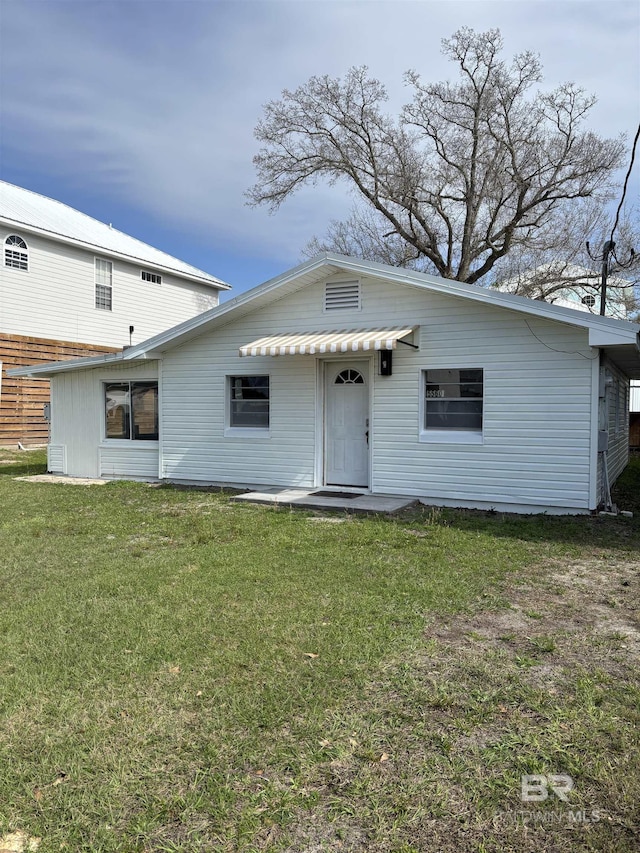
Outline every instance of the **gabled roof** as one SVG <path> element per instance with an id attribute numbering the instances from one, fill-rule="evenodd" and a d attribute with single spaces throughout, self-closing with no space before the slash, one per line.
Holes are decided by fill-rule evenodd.
<path id="1" fill-rule="evenodd" d="M 146 266 L 220 290 L 231 287 L 219 279 L 172 256 L 58 201 L 0 180 L 0 223 L 19 232 L 26 231 L 44 236 L 57 241 L 78 246 Z"/>
<path id="2" fill-rule="evenodd" d="M 343 274 L 384 279 L 396 284 L 470 300 L 582 328 L 588 330 L 590 346 L 608 348 L 626 362 L 624 369 L 631 376 L 640 378 L 640 325 L 621 320 L 592 315 L 584 312 L 456 281 L 331 253 L 324 253 L 214 308 L 119 353 L 85 359 L 21 368 L 20 372 L 32 375 L 48 376 L 63 371 L 97 366 L 114 362 L 143 360 L 157 357 L 161 353 L 296 291 L 336 274 Z M 9 372 L 18 375 L 18 370 Z"/>

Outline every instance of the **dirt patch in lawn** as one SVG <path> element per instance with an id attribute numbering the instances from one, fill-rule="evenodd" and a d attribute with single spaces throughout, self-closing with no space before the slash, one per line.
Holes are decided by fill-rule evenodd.
<path id="1" fill-rule="evenodd" d="M 311 821 L 297 823 L 289 851 L 360 850 L 455 853 L 478 851 L 634 851 L 640 848 L 640 780 L 637 763 L 640 642 L 640 561 L 595 559 L 575 562 L 558 560 L 509 581 L 503 592 L 509 607 L 456 616 L 428 618 L 423 643 L 407 659 L 387 665 L 369 695 L 369 714 L 348 733 L 352 748 L 322 767 L 313 785 L 320 799 Z M 565 802 L 548 787 L 546 801 L 522 801 L 522 777 L 529 774 L 570 776 L 573 788 Z"/>
<path id="2" fill-rule="evenodd" d="M 531 582 L 523 582 L 504 592 L 509 599 L 509 608 L 501 611 L 480 611 L 472 616 L 434 621 L 428 628 L 428 636 L 444 642 L 451 648 L 465 648 L 480 643 L 498 648 L 527 648 L 534 654 L 547 654 L 562 661 L 564 666 L 577 662 L 571 656 L 571 650 L 580 652 L 580 661 L 587 647 L 591 665 L 596 663 L 606 671 L 612 671 L 612 656 L 602 652 L 607 644 L 625 652 L 620 658 L 636 666 L 640 653 L 640 562 L 609 562 L 603 567 L 601 560 L 588 562 L 557 563 L 531 574 Z"/>

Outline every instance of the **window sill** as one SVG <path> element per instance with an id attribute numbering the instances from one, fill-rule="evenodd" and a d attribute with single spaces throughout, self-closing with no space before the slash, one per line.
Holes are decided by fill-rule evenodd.
<path id="1" fill-rule="evenodd" d="M 437 443 L 460 444 L 483 444 L 483 433 L 479 432 L 462 430 L 458 431 L 450 430 L 421 430 L 418 440 L 422 443 Z"/>
<path id="2" fill-rule="evenodd" d="M 224 437 L 250 438 L 259 439 L 270 439 L 270 429 L 245 427 L 227 427 L 224 431 Z"/>
<path id="3" fill-rule="evenodd" d="M 119 447 L 147 449 L 155 449 L 159 448 L 159 440 L 131 439 L 105 439 L 100 442 L 99 447 L 102 448 L 114 448 Z"/>

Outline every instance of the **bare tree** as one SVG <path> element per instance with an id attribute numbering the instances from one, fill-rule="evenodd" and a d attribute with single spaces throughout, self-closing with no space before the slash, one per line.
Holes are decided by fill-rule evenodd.
<path id="1" fill-rule="evenodd" d="M 324 238 L 313 237 L 303 249 L 302 253 L 304 257 L 310 258 L 327 251 L 366 259 L 389 265 L 408 268 L 426 272 L 433 272 L 433 265 L 413 246 L 407 242 L 395 232 L 388 233 L 388 222 L 373 209 L 361 206 L 354 209 L 346 220 L 332 220 Z"/>
<path id="2" fill-rule="evenodd" d="M 599 313 L 603 246 L 612 233 L 612 217 L 606 205 L 597 200 L 592 199 L 562 207 L 539 231 L 535 241 L 526 247 L 518 246 L 493 269 L 491 286 L 530 298 L 553 302 L 580 302 L 593 313 Z M 631 318 L 639 311 L 640 279 L 640 257 L 632 255 L 631 248 L 640 245 L 640 232 L 637 215 L 629 208 L 620 221 L 616 233 L 616 244 L 618 248 L 609 261 L 609 282 L 606 314 L 622 318 Z"/>
<path id="3" fill-rule="evenodd" d="M 477 33 L 465 27 L 443 42 L 443 52 L 458 66 L 460 82 L 424 83 L 415 71 L 405 75 L 414 97 L 394 120 L 382 111 L 387 95 L 383 84 L 369 77 L 366 68 L 352 68 L 343 80 L 315 76 L 295 91 L 284 91 L 280 100 L 268 103 L 254 134 L 263 146 L 254 159 L 259 180 L 248 193 L 250 203 L 267 205 L 273 212 L 304 183 L 345 181 L 365 205 L 347 221 L 332 224 L 331 242 L 364 251 L 380 260 L 398 258 L 402 263 L 470 283 L 480 282 L 508 253 L 534 251 L 545 229 L 571 200 L 609 198 L 624 152 L 623 139 L 603 139 L 582 127 L 595 99 L 570 83 L 546 93 L 531 90 L 542 79 L 539 59 L 530 51 L 516 56 L 509 66 L 499 59 L 503 41 L 498 30 Z"/>

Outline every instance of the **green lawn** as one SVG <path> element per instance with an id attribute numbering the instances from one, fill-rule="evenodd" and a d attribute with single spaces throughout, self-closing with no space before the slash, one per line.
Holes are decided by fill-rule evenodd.
<path id="1" fill-rule="evenodd" d="M 292 853 L 546 850 L 633 851 L 640 847 L 638 755 L 640 720 L 638 609 L 640 524 L 637 519 L 520 517 L 423 509 L 393 519 L 310 513 L 232 504 L 227 494 L 120 483 L 86 487 L 16 481 L 15 476 L 44 470 L 43 453 L 0 454 L 1 556 L 0 587 L 0 839 L 17 830 L 39 840 L 38 851 L 288 851 Z M 522 803 L 519 782 L 525 773 L 570 774 L 575 785 L 568 804 L 551 794 L 545 803 Z M 640 511 L 640 465 L 637 459 L 619 487 L 621 505 Z"/>

